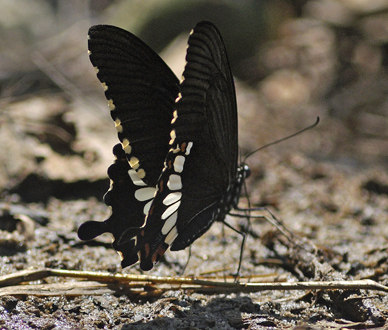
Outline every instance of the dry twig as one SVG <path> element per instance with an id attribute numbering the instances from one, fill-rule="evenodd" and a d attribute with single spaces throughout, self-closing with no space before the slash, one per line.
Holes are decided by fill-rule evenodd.
<path id="1" fill-rule="evenodd" d="M 142 275 L 118 274 L 83 271 L 60 270 L 50 269 L 39 269 L 37 270 L 26 270 L 18 272 L 14 274 L 6 275 L 0 277 L 0 287 L 7 287 L 0 290 L 0 296 L 7 295 L 49 295 L 62 294 L 67 295 L 100 294 L 110 291 L 122 291 L 123 288 L 137 294 L 145 295 L 158 293 L 159 294 L 167 290 L 176 289 L 180 289 L 201 292 L 216 292 L 220 293 L 239 292 L 254 292 L 268 290 L 333 290 L 340 289 L 344 290 L 353 289 L 360 289 L 381 291 L 388 292 L 388 287 L 371 280 L 339 281 L 284 282 L 269 282 L 265 283 L 253 282 L 249 282 L 250 278 L 241 278 L 239 282 L 228 282 L 221 279 L 216 279 L 208 280 L 204 278 L 176 277 L 165 277 Z M 104 283 L 106 285 L 98 285 L 93 282 L 75 282 L 51 284 L 44 284 L 23 286 L 23 291 L 19 284 L 43 279 L 50 276 L 63 277 L 82 278 L 97 282 Z"/>

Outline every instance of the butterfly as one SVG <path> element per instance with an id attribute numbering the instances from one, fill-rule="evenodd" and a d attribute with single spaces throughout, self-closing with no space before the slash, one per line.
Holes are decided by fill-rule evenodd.
<path id="1" fill-rule="evenodd" d="M 224 222 L 226 215 L 237 206 L 244 180 L 249 174 L 249 166 L 238 163 L 238 142 L 236 97 L 234 83 L 224 43 L 219 31 L 212 22 L 202 21 L 196 25 L 189 36 L 185 68 L 180 82 L 162 59 L 149 47 L 133 34 L 117 27 L 106 25 L 92 26 L 89 31 L 88 42 L 90 59 L 97 72 L 97 76 L 103 86 L 110 110 L 120 141 L 113 149 L 115 160 L 108 170 L 111 185 L 104 197 L 104 202 L 112 208 L 112 215 L 105 221 L 89 221 L 82 224 L 77 232 L 81 240 L 90 240 L 106 232 L 112 233 L 114 238 L 113 246 L 122 256 L 122 268 L 139 262 L 141 270 L 151 270 L 168 248 L 172 251 L 185 249 L 206 232 L 215 221 Z"/>

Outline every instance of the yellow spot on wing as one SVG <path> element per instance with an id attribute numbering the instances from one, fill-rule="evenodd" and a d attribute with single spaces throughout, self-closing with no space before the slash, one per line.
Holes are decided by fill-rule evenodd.
<path id="1" fill-rule="evenodd" d="M 122 133 L 123 132 L 123 128 L 121 124 L 121 120 L 117 118 L 115 121 L 115 127 L 118 133 Z M 127 140 L 128 141 L 128 145 L 129 145 L 129 141 Z"/>
<path id="2" fill-rule="evenodd" d="M 123 148 L 124 148 L 130 144 L 129 140 L 125 138 L 124 140 L 123 138 L 122 144 Z"/>
<path id="3" fill-rule="evenodd" d="M 178 118 L 178 114 L 176 109 L 173 113 L 173 119 L 171 120 L 171 124 L 174 124 L 177 118 Z"/>
<path id="4" fill-rule="evenodd" d="M 132 147 L 129 145 L 124 148 L 123 149 L 126 154 L 130 154 L 132 150 Z"/>
<path id="5" fill-rule="evenodd" d="M 175 103 L 179 102 L 179 101 L 182 97 L 182 95 L 179 91 L 178 96 L 175 100 Z"/>
<path id="6" fill-rule="evenodd" d="M 139 159 L 138 159 L 135 157 L 131 157 L 131 160 L 130 158 L 129 163 L 131 167 L 132 168 L 136 170 L 139 166 Z"/>
<path id="7" fill-rule="evenodd" d="M 130 154 L 131 152 L 131 148 L 129 140 L 125 138 L 126 139 L 123 139 L 122 144 L 123 150 L 126 152 L 124 153 Z M 122 133 L 122 127 L 120 124 L 121 130 Z M 120 119 L 116 119 L 115 124 L 117 120 L 118 120 Z M 121 124 L 121 121 L 120 122 Z M 116 127 L 117 129 L 117 126 Z"/>
<path id="8" fill-rule="evenodd" d="M 137 172 L 139 176 L 141 179 L 145 177 L 146 173 L 145 173 L 144 169 L 139 169 Z"/>
<path id="9" fill-rule="evenodd" d="M 170 135 L 171 139 L 169 143 L 171 146 L 174 142 L 176 137 L 176 133 L 174 129 L 172 131 L 171 129 Z"/>
<path id="10" fill-rule="evenodd" d="M 108 101 L 108 105 L 111 111 L 115 110 L 115 106 L 112 99 L 111 99 L 109 100 Z"/>

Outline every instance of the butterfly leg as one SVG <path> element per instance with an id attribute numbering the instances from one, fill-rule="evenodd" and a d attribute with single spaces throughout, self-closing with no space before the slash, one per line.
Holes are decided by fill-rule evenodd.
<path id="1" fill-rule="evenodd" d="M 184 276 L 183 275 L 188 265 L 192 254 L 192 250 L 191 247 L 192 247 L 190 244 L 189 248 L 187 260 L 183 268 L 180 273 L 180 276 Z"/>
<path id="2" fill-rule="evenodd" d="M 223 223 L 228 227 L 243 237 L 241 244 L 240 251 L 240 255 L 238 268 L 235 277 L 235 281 L 237 281 L 241 267 L 244 248 L 245 244 L 246 236 L 249 232 L 250 223 L 250 219 L 264 219 L 270 223 L 278 229 L 287 239 L 291 241 L 291 237 L 295 236 L 291 231 L 286 228 L 282 223 L 269 209 L 265 207 L 245 208 L 241 208 L 237 206 L 233 210 L 244 213 L 237 213 L 229 212 L 228 214 L 235 217 L 242 218 L 247 218 L 248 222 L 247 226 L 244 231 L 240 231 L 230 225 L 224 220 Z M 271 216 L 261 215 L 253 215 L 250 213 L 254 211 L 265 211 Z"/>
<path id="3" fill-rule="evenodd" d="M 235 209 L 236 211 L 250 213 L 254 211 L 265 211 L 269 213 L 270 217 L 263 215 L 240 214 L 238 213 L 229 213 L 229 215 L 242 218 L 255 219 L 264 219 L 270 223 L 278 229 L 287 239 L 291 240 L 291 237 L 295 235 L 288 229 L 287 229 L 281 221 L 266 207 L 244 208 L 236 207 Z"/>
<path id="4" fill-rule="evenodd" d="M 242 240 L 240 248 L 239 264 L 238 265 L 237 271 L 235 275 L 235 282 L 237 282 L 238 276 L 239 276 L 241 267 L 243 254 L 244 250 L 246 236 L 246 232 L 240 231 L 235 228 L 229 224 L 224 220 L 221 222 L 226 226 L 231 229 L 238 234 L 242 236 Z M 247 229 L 249 229 L 249 224 L 248 227 Z"/>

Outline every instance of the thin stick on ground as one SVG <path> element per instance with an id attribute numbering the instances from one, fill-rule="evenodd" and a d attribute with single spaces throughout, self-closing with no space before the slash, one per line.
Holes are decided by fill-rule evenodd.
<path id="1" fill-rule="evenodd" d="M 127 285 L 138 288 L 154 285 L 155 289 L 165 291 L 166 289 L 165 285 L 168 285 L 168 289 L 179 289 L 206 292 L 254 292 L 268 290 L 336 290 L 340 289 L 344 290 L 355 289 L 374 290 L 388 292 L 388 287 L 369 279 L 350 281 L 322 281 L 300 282 L 269 282 L 265 283 L 251 282 L 242 282 L 250 279 L 245 278 L 241 278 L 240 282 L 225 282 L 223 278 L 208 280 L 205 278 L 175 277 L 168 277 L 141 275 L 122 274 L 120 273 L 115 274 L 104 272 L 74 271 L 68 270 L 44 269 L 39 269 L 37 270 L 26 270 L 18 272 L 14 274 L 6 275 L 0 277 L 0 287 L 16 286 L 21 283 L 40 280 L 50 276 L 79 278 L 97 282 Z M 2 295 L 0 290 L 0 296 Z"/>

